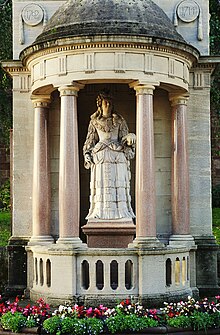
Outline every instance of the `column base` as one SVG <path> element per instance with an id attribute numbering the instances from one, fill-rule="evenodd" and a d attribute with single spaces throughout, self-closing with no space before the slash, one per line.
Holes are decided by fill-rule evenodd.
<path id="1" fill-rule="evenodd" d="M 85 248 L 86 246 L 79 237 L 61 237 L 57 240 L 56 245 L 70 245 L 72 249 L 73 248 Z"/>
<path id="2" fill-rule="evenodd" d="M 141 249 L 145 250 L 154 248 L 157 249 L 163 248 L 166 246 L 155 237 L 136 237 L 133 242 L 129 244 L 128 248 L 134 248 Z"/>
<path id="3" fill-rule="evenodd" d="M 175 247 L 179 246 L 183 247 L 195 247 L 195 243 L 194 238 L 190 235 L 171 235 L 169 239 L 169 246 L 173 246 Z"/>
<path id="4" fill-rule="evenodd" d="M 124 219 L 112 220 L 88 220 L 88 223 L 82 227 L 82 231 L 86 234 L 88 247 L 95 248 L 127 248 L 128 244 L 132 242 L 135 234 L 136 229 L 132 219 L 128 219 Z"/>
<path id="5" fill-rule="evenodd" d="M 29 246 L 40 245 L 49 244 L 54 243 L 54 239 L 50 235 L 47 235 L 43 236 L 32 236 L 29 242 L 28 243 Z"/>

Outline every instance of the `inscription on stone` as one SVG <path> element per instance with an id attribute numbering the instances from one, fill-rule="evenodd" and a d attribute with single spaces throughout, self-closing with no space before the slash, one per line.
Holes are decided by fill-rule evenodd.
<path id="1" fill-rule="evenodd" d="M 177 10 L 177 14 L 180 19 L 185 22 L 191 22 L 195 20 L 199 15 L 200 10 L 199 6 L 195 1 L 191 0 L 184 0 L 178 5 Z"/>
<path id="2" fill-rule="evenodd" d="M 39 24 L 43 19 L 44 14 L 43 10 L 39 5 L 32 3 L 25 6 L 22 11 L 22 17 L 24 21 L 27 25 L 34 26 Z"/>

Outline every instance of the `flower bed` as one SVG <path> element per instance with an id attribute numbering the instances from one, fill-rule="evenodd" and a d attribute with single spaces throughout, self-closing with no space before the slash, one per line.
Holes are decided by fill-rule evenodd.
<path id="1" fill-rule="evenodd" d="M 102 305 L 95 308 L 76 305 L 72 306 L 67 306 L 60 305 L 57 309 L 52 311 L 49 305 L 44 302 L 43 299 L 39 299 L 35 305 L 28 305 L 21 308 L 18 297 L 12 303 L 9 301 L 0 303 L 0 321 L 2 329 L 0 333 L 6 335 L 10 330 L 10 334 L 20 332 L 31 334 L 50 334 L 61 335 L 65 334 L 84 335 L 98 335 L 102 333 L 109 334 L 118 334 L 126 333 L 126 335 L 139 333 L 151 335 L 152 334 L 188 335 L 193 333 L 201 335 L 206 334 L 220 334 L 220 296 L 217 296 L 212 302 L 206 298 L 200 301 L 196 301 L 189 296 L 188 301 L 183 301 L 176 303 L 164 303 L 164 307 L 157 309 L 147 309 L 137 303 L 133 303 L 129 300 L 123 301 L 114 308 L 108 308 Z"/>

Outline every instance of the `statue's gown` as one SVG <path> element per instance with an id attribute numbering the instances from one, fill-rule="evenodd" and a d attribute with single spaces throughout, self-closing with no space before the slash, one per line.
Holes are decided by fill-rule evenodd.
<path id="1" fill-rule="evenodd" d="M 90 122 L 86 141 L 83 148 L 84 154 L 89 153 L 92 158 L 92 163 L 89 167 L 86 163 L 84 167 L 91 168 L 90 197 L 90 209 L 86 219 L 107 219 L 134 218 L 135 216 L 131 207 L 130 186 L 130 159 L 134 158 L 135 151 L 134 146 L 128 147 L 121 142 L 123 136 L 128 135 L 128 128 L 124 119 L 119 114 L 114 114 L 108 118 L 103 117 L 99 118 L 92 116 Z"/>

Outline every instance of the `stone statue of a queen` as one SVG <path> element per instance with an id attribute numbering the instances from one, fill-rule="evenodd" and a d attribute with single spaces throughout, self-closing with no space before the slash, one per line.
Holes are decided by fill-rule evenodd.
<path id="1" fill-rule="evenodd" d="M 98 94 L 97 101 L 97 111 L 91 115 L 91 119 L 89 125 L 86 140 L 84 144 L 83 151 L 85 163 L 85 168 L 91 169 L 90 196 L 90 208 L 86 219 L 91 220 L 104 220 L 131 219 L 135 217 L 134 213 L 131 206 L 130 185 L 130 180 L 131 176 L 130 169 L 130 160 L 134 158 L 135 154 L 135 134 L 129 132 L 127 124 L 123 117 L 114 111 L 114 108 L 110 94 L 106 90 Z"/>

